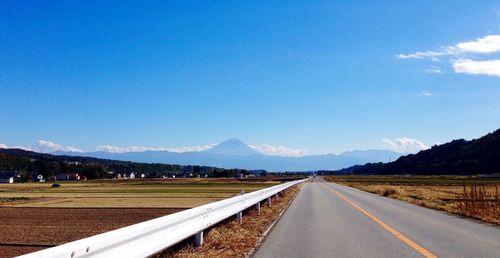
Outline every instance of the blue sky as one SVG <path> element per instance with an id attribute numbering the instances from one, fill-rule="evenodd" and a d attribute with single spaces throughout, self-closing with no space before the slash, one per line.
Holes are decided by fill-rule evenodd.
<path id="1" fill-rule="evenodd" d="M 500 3 L 496 1 L 383 1 L 255 1 L 1 1 L 0 6 L 0 143 L 7 146 L 30 146 L 37 141 L 43 140 L 88 151 L 104 146 L 167 148 L 189 146 L 206 146 L 234 136 L 254 146 L 284 146 L 284 153 L 336 153 L 353 149 L 389 148 L 403 150 L 441 143 L 457 138 L 476 138 L 500 127 L 500 76 L 499 67 Z"/>

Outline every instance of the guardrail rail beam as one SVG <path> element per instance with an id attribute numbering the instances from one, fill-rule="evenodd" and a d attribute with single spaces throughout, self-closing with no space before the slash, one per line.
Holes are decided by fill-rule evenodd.
<path id="1" fill-rule="evenodd" d="M 239 195 L 226 199 L 143 222 L 57 246 L 21 256 L 19 258 L 68 258 L 91 257 L 135 257 L 140 258 L 150 256 L 193 236 L 195 246 L 201 246 L 203 242 L 203 231 L 235 215 L 242 221 L 242 212 L 257 204 L 257 209 L 260 213 L 260 203 L 266 200 L 271 207 L 273 196 L 282 191 L 307 180 L 303 179 L 284 183 L 249 193 Z"/>

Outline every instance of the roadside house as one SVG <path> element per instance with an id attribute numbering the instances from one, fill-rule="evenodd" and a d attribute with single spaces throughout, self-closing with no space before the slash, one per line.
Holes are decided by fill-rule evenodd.
<path id="1" fill-rule="evenodd" d="M 77 173 L 61 173 L 56 175 L 56 180 L 59 181 L 79 181 L 80 179 L 80 175 Z"/>
<path id="2" fill-rule="evenodd" d="M 0 174 L 0 183 L 10 183 L 8 184 L 14 183 L 18 180 L 20 176 L 19 175 L 16 171 L 1 171 Z"/>

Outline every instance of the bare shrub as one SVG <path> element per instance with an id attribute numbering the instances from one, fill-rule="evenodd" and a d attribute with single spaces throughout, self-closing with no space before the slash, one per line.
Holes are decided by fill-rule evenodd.
<path id="1" fill-rule="evenodd" d="M 460 202 L 458 207 L 460 212 L 465 215 L 477 218 L 486 218 L 493 221 L 500 221 L 500 198 L 499 189 L 498 185 L 494 185 L 496 191 L 487 191 L 485 185 L 471 184 L 468 185 L 464 183 L 463 186 L 463 192 L 459 195 Z"/>
<path id="2" fill-rule="evenodd" d="M 387 188 L 387 187 L 383 189 L 382 196 L 387 196 L 385 197 L 397 194 L 397 191 L 396 190 L 392 188 Z"/>

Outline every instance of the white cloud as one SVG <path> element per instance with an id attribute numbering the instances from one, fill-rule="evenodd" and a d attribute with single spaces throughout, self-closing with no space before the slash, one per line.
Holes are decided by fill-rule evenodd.
<path id="1" fill-rule="evenodd" d="M 169 151 L 174 152 L 195 152 L 204 151 L 209 149 L 216 145 L 217 144 L 208 144 L 210 145 L 200 146 L 194 146 L 182 147 L 172 148 L 168 148 Z"/>
<path id="2" fill-rule="evenodd" d="M 82 150 L 75 147 L 70 146 L 66 146 L 68 147 L 65 147 L 65 151 L 74 152 L 83 152 Z"/>
<path id="3" fill-rule="evenodd" d="M 48 153 L 56 151 L 64 151 L 77 152 L 81 152 L 83 151 L 79 149 L 71 146 L 66 147 L 56 143 L 44 140 L 40 140 L 38 141 L 32 145 L 30 149 L 37 152 Z"/>
<path id="4" fill-rule="evenodd" d="M 0 144 L 0 148 L 8 149 L 6 148 L 15 149 L 19 149 L 26 150 L 30 151 L 31 149 L 26 147 L 20 146 L 9 146 L 5 144 Z"/>
<path id="5" fill-rule="evenodd" d="M 397 54 L 396 57 L 400 59 L 422 59 L 427 58 L 433 61 L 437 61 L 442 57 L 447 57 L 454 69 L 455 73 L 462 73 L 478 75 L 500 76 L 500 60 L 472 60 L 469 58 L 473 57 L 478 58 L 477 55 L 495 54 L 500 52 L 500 35 L 487 35 L 487 36 L 470 41 L 460 42 L 452 46 L 441 47 L 441 51 L 419 51 L 409 54 Z M 426 73 L 442 73 L 441 69 L 433 69 L 426 69 Z"/>
<path id="6" fill-rule="evenodd" d="M 118 153 L 135 152 L 139 152 L 151 150 L 164 150 L 151 147 L 141 147 L 137 146 L 121 147 L 109 145 L 98 145 L 96 148 L 97 151 L 100 151 L 112 153 Z"/>
<path id="7" fill-rule="evenodd" d="M 427 91 L 421 91 L 421 94 L 425 96 L 432 96 L 433 94 Z"/>
<path id="8" fill-rule="evenodd" d="M 294 157 L 303 156 L 307 154 L 307 150 L 303 149 L 291 149 L 280 145 L 276 146 L 274 146 L 267 144 L 263 144 L 259 145 L 250 145 L 248 146 L 259 152 L 266 155 L 275 156 L 292 156 Z"/>
<path id="9" fill-rule="evenodd" d="M 460 59 L 452 61 L 453 68 L 456 73 L 461 73 L 479 75 L 500 76 L 500 60 L 475 61 L 468 59 Z"/>
<path id="10" fill-rule="evenodd" d="M 419 51 L 414 53 L 408 54 L 397 54 L 396 57 L 400 59 L 413 59 L 432 58 L 436 58 L 448 54 L 445 52 L 428 51 L 422 52 L 423 51 Z M 435 59 L 436 61 L 439 59 Z"/>
<path id="11" fill-rule="evenodd" d="M 404 153 L 415 153 L 419 151 L 424 150 L 429 148 L 429 146 L 428 146 L 422 142 L 415 139 L 404 137 L 400 137 L 402 138 L 398 138 L 391 140 L 392 139 L 383 138 L 382 141 L 383 142 L 388 145 L 389 149 L 390 149 L 397 152 Z"/>
<path id="12" fill-rule="evenodd" d="M 460 52 L 469 53 L 492 53 L 499 52 L 500 50 L 500 35 L 488 35 L 488 36 L 481 38 L 479 38 L 473 41 L 463 42 L 456 44 L 456 50 Z"/>
<path id="13" fill-rule="evenodd" d="M 442 70 L 441 70 L 438 68 L 429 68 L 431 69 L 426 69 L 425 71 L 426 73 L 437 74 L 441 74 L 443 73 Z"/>
<path id="14" fill-rule="evenodd" d="M 42 140 L 40 140 L 38 141 L 32 145 L 32 149 L 39 152 L 50 152 L 60 150 L 64 148 L 62 145 L 48 141 Z"/>
<path id="15" fill-rule="evenodd" d="M 203 151 L 208 149 L 214 146 L 216 144 L 209 144 L 211 145 L 199 146 L 177 147 L 171 148 L 159 147 L 155 147 L 135 146 L 121 147 L 109 145 L 98 145 L 96 149 L 99 151 L 114 153 L 138 152 L 149 151 L 159 151 L 180 152 L 178 153 L 185 152 L 194 152 Z"/>
<path id="16" fill-rule="evenodd" d="M 402 59 L 410 59 L 435 58 L 443 56 L 458 55 L 466 53 L 472 53 L 487 54 L 491 53 L 500 52 L 500 35 L 486 35 L 488 36 L 471 41 L 462 42 L 458 43 L 453 46 L 449 46 L 441 47 L 441 51 L 418 51 L 414 53 L 408 54 L 397 54 L 396 57 Z"/>

